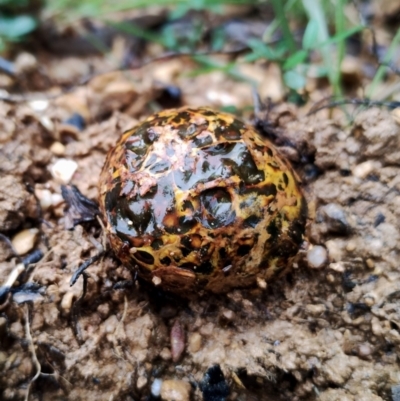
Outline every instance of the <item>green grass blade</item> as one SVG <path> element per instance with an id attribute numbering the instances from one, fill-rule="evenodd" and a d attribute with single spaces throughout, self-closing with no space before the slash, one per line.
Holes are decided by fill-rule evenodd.
<path id="1" fill-rule="evenodd" d="M 302 44 L 303 48 L 308 50 L 314 48 L 316 44 L 316 40 L 315 39 L 318 35 L 318 31 L 319 29 L 317 20 L 311 19 L 308 23 L 303 36 Z"/>
<path id="2" fill-rule="evenodd" d="M 347 1 L 348 0 L 337 0 L 335 11 L 335 19 L 336 37 L 338 37 L 345 32 L 345 22 L 344 7 Z M 334 85 L 340 86 L 341 82 L 341 67 L 345 54 L 345 42 L 344 38 L 337 40 L 337 63 L 335 71 Z"/>
<path id="3" fill-rule="evenodd" d="M 372 98 L 373 94 L 377 87 L 382 81 L 384 77 L 387 66 L 381 65 L 378 69 L 368 89 L 366 94 L 368 98 Z M 384 58 L 382 64 L 386 64 L 389 63 L 393 56 L 395 51 L 399 45 L 400 41 L 400 30 L 399 28 L 390 45 Z"/>
<path id="4" fill-rule="evenodd" d="M 296 43 L 293 36 L 288 23 L 288 19 L 285 14 L 285 8 L 282 0 L 271 0 L 272 5 L 274 9 L 276 17 L 279 21 L 280 26 L 282 30 L 285 43 L 290 52 L 296 52 Z"/>
<path id="5" fill-rule="evenodd" d="M 365 26 L 361 25 L 359 25 L 355 27 L 347 30 L 340 33 L 338 33 L 331 37 L 326 41 L 319 44 L 319 46 L 326 46 L 344 41 L 344 40 L 365 29 Z"/>
<path id="6" fill-rule="evenodd" d="M 317 37 L 315 39 L 316 44 L 314 48 L 320 50 L 323 60 L 324 64 L 328 70 L 328 74 L 331 84 L 334 84 L 336 76 L 336 70 L 337 66 L 332 59 L 332 53 L 329 45 L 322 46 L 323 43 L 329 41 L 328 25 L 322 5 L 320 0 L 302 0 L 303 5 L 310 20 L 314 20 L 318 27 L 317 33 Z"/>
<path id="7" fill-rule="evenodd" d="M 308 56 L 308 51 L 306 50 L 299 50 L 288 58 L 283 65 L 283 69 L 285 70 L 289 70 L 294 68 L 295 67 L 299 64 L 304 63 L 304 62 Z"/>
<path id="8" fill-rule="evenodd" d="M 139 27 L 131 23 L 124 22 L 120 21 L 121 22 L 116 22 L 108 20 L 103 20 L 107 25 L 111 26 L 120 31 L 140 38 L 160 44 L 168 48 L 168 42 L 161 36 Z"/>

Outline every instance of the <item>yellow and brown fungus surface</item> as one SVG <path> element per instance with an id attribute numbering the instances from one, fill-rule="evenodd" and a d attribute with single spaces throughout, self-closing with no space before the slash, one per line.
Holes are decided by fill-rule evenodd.
<path id="1" fill-rule="evenodd" d="M 232 115 L 205 108 L 184 108 L 159 112 L 123 134 L 116 146 L 109 152 L 101 175 L 100 190 L 100 205 L 113 250 L 122 262 L 136 270 L 140 276 L 168 290 L 184 294 L 204 289 L 216 292 L 225 292 L 232 288 L 251 285 L 258 279 L 269 280 L 289 267 L 291 257 L 295 255 L 302 240 L 306 216 L 306 203 L 290 167 L 270 142 Z"/>

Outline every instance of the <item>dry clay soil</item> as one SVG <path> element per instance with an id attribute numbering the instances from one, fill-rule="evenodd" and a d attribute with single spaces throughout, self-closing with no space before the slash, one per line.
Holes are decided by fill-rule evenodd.
<path id="1" fill-rule="evenodd" d="M 23 400 L 29 388 L 31 400 L 147 400 L 154 378 L 189 381 L 192 401 L 203 399 L 198 384 L 209 367 L 219 363 L 231 388 L 230 400 L 278 400 L 365 401 L 392 400 L 400 379 L 400 271 L 398 255 L 400 247 L 400 127 L 389 112 L 377 109 L 356 112 L 353 123 L 341 117 L 330 119 L 325 111 L 308 117 L 291 106 L 280 105 L 269 116 L 280 134 L 296 146 L 280 148 L 294 163 L 302 180 L 310 211 L 306 243 L 289 275 L 269 284 L 267 289 L 236 290 L 224 295 L 207 295 L 189 300 L 168 296 L 138 283 L 133 274 L 110 253 L 89 267 L 86 294 L 82 300 L 83 278 L 70 288 L 71 276 L 81 262 L 97 253 L 103 238 L 98 222 L 77 225 L 73 230 L 65 230 L 63 204 L 38 208 L 36 196 L 43 188 L 60 195 L 60 183 L 50 174 L 50 167 L 61 157 L 77 161 L 78 167 L 71 181 L 88 198 L 97 200 L 97 181 L 106 153 L 123 131 L 145 116 L 143 98 L 124 98 L 130 107 L 109 113 L 110 117 L 90 123 L 81 131 L 58 123 L 75 110 L 84 114 L 84 104 L 95 89 L 89 87 L 50 102 L 46 110 L 40 112 L 27 105 L 0 104 L 1 159 L 0 217 L 3 233 L 10 236 L 26 227 L 41 229 L 36 245 L 45 255 L 38 263 L 29 266 L 15 286 L 32 281 L 42 288 L 28 305 L 18 293 L 0 306 L 0 400 Z M 178 362 L 171 361 L 171 327 L 177 323 L 184 332 L 185 350 Z M 17 263 L 5 242 L 0 241 L 0 279 L 3 284 Z M 307 254 L 316 244 L 325 247 L 329 255 L 325 264 L 316 269 L 307 262 Z M 306 168 L 300 164 L 303 154 L 312 155 L 314 166 Z M 114 98 L 101 100 L 112 111 Z M 33 383 L 29 384 L 38 372 L 38 360 L 42 371 Z M 62 142 L 65 148 L 53 147 L 54 142 Z M 190 105 L 190 96 L 184 94 L 185 103 Z M 207 104 L 200 96 L 196 102 Z"/>

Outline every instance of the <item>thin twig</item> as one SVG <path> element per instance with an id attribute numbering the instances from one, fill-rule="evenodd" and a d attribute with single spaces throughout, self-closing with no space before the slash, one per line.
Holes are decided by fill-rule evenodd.
<path id="1" fill-rule="evenodd" d="M 330 99 L 322 99 L 321 101 L 316 103 L 307 114 L 307 116 L 314 114 L 323 109 L 327 108 L 331 108 L 343 105 L 349 105 L 347 104 L 358 106 L 362 106 L 371 107 L 375 106 L 380 107 L 386 107 L 392 109 L 400 107 L 400 101 L 382 101 L 366 99 L 344 99 L 332 101 L 326 104 L 322 104 Z"/>
<path id="2" fill-rule="evenodd" d="M 83 342 L 81 333 L 78 324 L 78 316 L 80 308 L 87 291 L 87 274 L 84 272 L 82 272 L 83 282 L 82 294 L 81 295 L 73 305 L 73 307 L 71 313 L 71 317 L 73 321 L 73 326 L 75 335 L 79 343 Z"/>
<path id="3" fill-rule="evenodd" d="M 113 340 L 114 346 L 115 351 L 119 358 L 120 357 L 121 357 L 120 351 L 119 351 L 116 337 L 120 328 L 123 324 L 127 315 L 128 303 L 126 295 L 124 295 L 124 308 L 122 316 L 115 329 L 114 332 Z"/>
<path id="4" fill-rule="evenodd" d="M 54 247 L 50 249 L 46 252 L 43 257 L 39 262 L 35 263 L 34 263 L 29 264 L 35 268 L 35 269 L 44 265 L 49 257 L 54 251 L 54 250 L 58 248 Z M 35 270 L 34 270 L 30 278 L 31 281 L 34 281 Z"/>
<path id="5" fill-rule="evenodd" d="M 92 257 L 87 259 L 85 262 L 80 265 L 73 275 L 70 281 L 70 286 L 73 286 L 76 282 L 80 275 L 82 275 L 85 270 L 92 264 L 98 260 L 105 254 L 105 250 L 103 250 Z"/>
<path id="6" fill-rule="evenodd" d="M 96 215 L 96 218 L 99 223 L 100 226 L 102 230 L 102 245 L 104 250 L 107 249 L 107 239 L 106 230 L 103 222 L 99 215 Z"/>
<path id="7" fill-rule="evenodd" d="M 36 373 L 35 375 L 29 383 L 27 389 L 25 397 L 25 401 L 28 401 L 29 397 L 30 389 L 33 382 L 37 380 L 41 373 L 41 365 L 36 355 L 33 339 L 30 332 L 29 317 L 29 309 L 27 304 L 24 305 L 25 321 L 25 328 L 26 336 L 32 355 L 32 357 L 34 364 L 36 368 Z"/>

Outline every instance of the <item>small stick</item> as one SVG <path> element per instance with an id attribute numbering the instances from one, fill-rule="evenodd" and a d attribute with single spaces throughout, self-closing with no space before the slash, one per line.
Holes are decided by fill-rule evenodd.
<path id="1" fill-rule="evenodd" d="M 32 355 L 33 361 L 37 371 L 35 375 L 29 383 L 27 389 L 25 397 L 25 401 L 28 401 L 29 397 L 30 389 L 33 382 L 37 380 L 41 373 L 41 365 L 38 359 L 37 358 L 33 341 L 33 339 L 30 332 L 29 319 L 29 311 L 28 306 L 29 305 L 25 304 L 25 329 L 26 335 Z"/>
<path id="2" fill-rule="evenodd" d="M 101 258 L 105 253 L 105 251 L 103 250 L 92 257 L 87 259 L 85 262 L 80 265 L 73 275 L 70 281 L 70 286 L 73 286 L 76 282 L 80 275 L 82 275 L 85 270 L 92 264 Z"/>
<path id="3" fill-rule="evenodd" d="M 43 253 L 39 250 L 35 250 L 35 251 L 25 257 L 22 261 L 22 263 L 18 263 L 9 275 L 5 283 L 0 286 L 0 303 L 4 302 L 7 295 L 14 284 L 17 280 L 21 273 L 23 273 L 28 265 L 36 263 L 43 257 Z"/>
<path id="4" fill-rule="evenodd" d="M 323 103 L 328 101 L 328 99 L 322 99 L 321 101 L 316 103 L 307 114 L 307 116 L 314 114 L 323 109 L 327 108 L 331 108 L 339 106 L 348 104 L 358 106 L 364 106 L 368 107 L 377 106 L 388 107 L 386 108 L 392 109 L 400 107 L 400 101 L 390 101 L 392 102 L 384 101 L 375 101 L 368 99 L 346 99 L 336 100 L 329 102 L 326 104 Z"/>
<path id="5" fill-rule="evenodd" d="M 87 289 L 87 274 L 83 271 L 81 272 L 83 279 L 83 287 L 81 296 L 77 300 L 73 305 L 73 308 L 71 312 L 71 316 L 73 323 L 74 332 L 77 339 L 79 343 L 83 342 L 81 333 L 80 329 L 78 325 L 78 314 L 85 295 L 86 295 Z"/>

